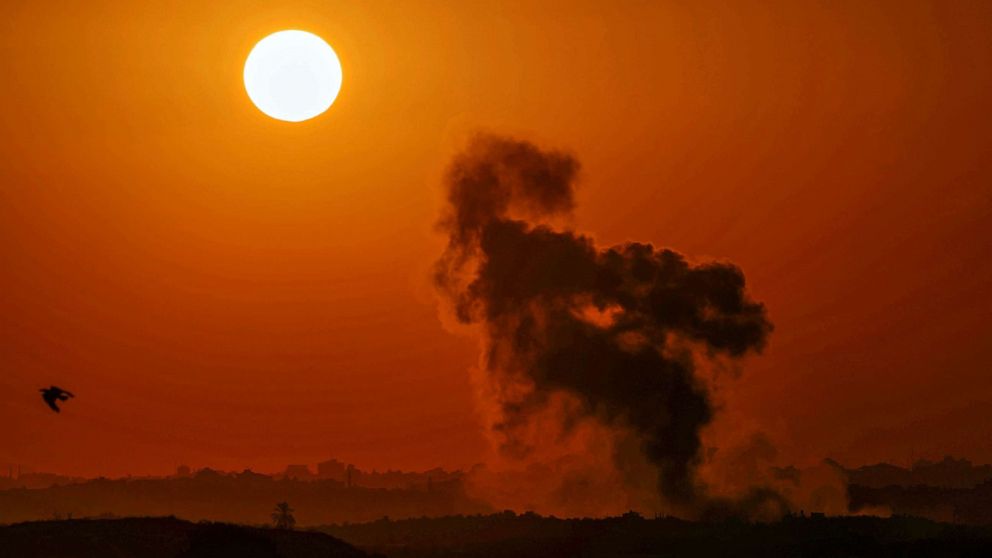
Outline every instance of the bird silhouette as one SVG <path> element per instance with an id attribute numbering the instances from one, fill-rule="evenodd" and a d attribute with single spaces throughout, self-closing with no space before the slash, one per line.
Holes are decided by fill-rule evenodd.
<path id="1" fill-rule="evenodd" d="M 43 388 L 39 390 L 42 394 L 42 397 L 46 404 L 54 411 L 58 413 L 60 409 L 57 405 L 58 401 L 66 401 L 75 395 L 54 385 L 48 388 Z"/>

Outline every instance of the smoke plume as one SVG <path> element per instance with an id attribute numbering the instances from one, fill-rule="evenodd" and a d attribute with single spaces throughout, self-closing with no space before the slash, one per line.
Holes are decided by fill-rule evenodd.
<path id="1" fill-rule="evenodd" d="M 533 434 L 536 421 L 553 416 L 562 437 L 591 422 L 618 435 L 614 458 L 619 469 L 631 458 L 621 450 L 633 438 L 635 450 L 653 467 L 659 496 L 678 510 L 699 510 L 707 504 L 705 489 L 694 474 L 701 460 L 701 430 L 713 419 L 714 409 L 706 382 L 698 371 L 700 362 L 728 362 L 762 349 L 772 328 L 763 305 L 746 296 L 744 274 L 731 263 L 690 264 L 682 254 L 638 241 L 601 249 L 589 237 L 555 225 L 567 219 L 574 207 L 574 187 L 580 163 L 567 153 L 543 150 L 525 141 L 480 134 L 454 160 L 445 176 L 448 206 L 440 224 L 449 242 L 435 269 L 435 283 L 461 323 L 480 325 L 484 343 L 480 362 L 496 412 L 492 425 L 505 455 L 520 458 L 540 449 Z"/>

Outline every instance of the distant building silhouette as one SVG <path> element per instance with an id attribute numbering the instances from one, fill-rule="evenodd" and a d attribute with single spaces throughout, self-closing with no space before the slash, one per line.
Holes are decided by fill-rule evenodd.
<path id="1" fill-rule="evenodd" d="M 346 482 L 347 476 L 348 465 L 335 459 L 317 463 L 317 478 L 324 480 L 335 480 L 341 482 Z"/>
<path id="2" fill-rule="evenodd" d="M 284 478 L 295 480 L 311 480 L 315 477 L 308 465 L 298 464 L 293 464 L 287 466 L 283 474 Z"/>

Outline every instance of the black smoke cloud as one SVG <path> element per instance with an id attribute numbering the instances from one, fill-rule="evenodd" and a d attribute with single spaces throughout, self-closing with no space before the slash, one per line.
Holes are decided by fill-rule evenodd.
<path id="1" fill-rule="evenodd" d="M 560 420 L 566 431 L 570 422 L 587 419 L 635 435 L 646 458 L 657 468 L 659 492 L 667 502 L 689 509 L 698 507 L 704 494 L 694 474 L 701 455 L 700 430 L 713 419 L 714 410 L 708 390 L 696 370 L 697 359 L 734 359 L 762 349 L 772 328 L 763 305 L 747 297 L 743 272 L 729 262 L 692 265 L 679 253 L 637 241 L 600 250 L 589 237 L 548 224 L 568 217 L 574 206 L 574 186 L 580 164 L 568 154 L 540 149 L 525 141 L 480 134 L 453 160 L 446 177 L 448 207 L 440 225 L 450 240 L 434 271 L 437 288 L 453 305 L 459 322 L 482 325 L 485 341 L 482 364 L 495 391 L 500 415 L 495 427 L 503 437 L 503 449 L 514 456 L 528 453 L 527 442 L 519 436 L 534 416 L 547 409 L 556 395 L 566 395 L 574 402 Z"/>

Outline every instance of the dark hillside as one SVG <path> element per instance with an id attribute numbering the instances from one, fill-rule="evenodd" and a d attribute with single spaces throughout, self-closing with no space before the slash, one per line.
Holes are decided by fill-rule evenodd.
<path id="1" fill-rule="evenodd" d="M 750 523 L 742 521 L 693 522 L 670 518 L 646 519 L 633 514 L 604 519 L 566 519 L 505 512 L 493 515 L 414 519 L 397 521 L 383 520 L 370 523 L 330 526 L 320 529 L 366 550 L 385 554 L 391 558 L 494 558 L 498 557 L 531 558 L 578 556 L 587 558 L 652 557 L 858 557 L 890 556 L 937 557 L 992 556 L 992 528 L 944 524 L 917 518 L 837 517 L 788 517 L 777 523 Z"/>
<path id="2" fill-rule="evenodd" d="M 314 532 L 284 531 L 216 523 L 193 523 L 173 518 L 129 518 L 121 519 L 77 520 L 32 522 L 0 527 L 0 556 L 24 558 L 361 558 L 369 555 L 329 535 Z"/>

